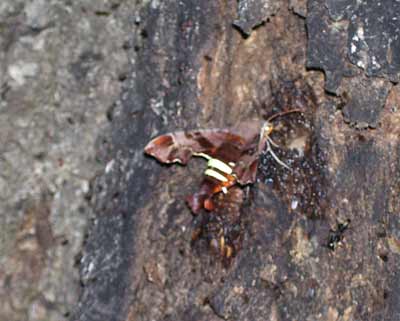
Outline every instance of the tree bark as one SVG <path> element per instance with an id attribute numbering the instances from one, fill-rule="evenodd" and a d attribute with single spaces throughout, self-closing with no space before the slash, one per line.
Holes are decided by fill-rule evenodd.
<path id="1" fill-rule="evenodd" d="M 367 75 L 344 56 L 340 56 L 340 78 L 329 58 L 343 54 L 348 45 L 345 19 L 350 19 L 358 12 L 342 16 L 337 38 L 323 39 L 323 29 L 336 27 L 331 8 L 322 0 L 309 2 L 306 20 L 297 13 L 305 11 L 304 1 L 280 1 L 278 10 L 267 11 L 275 16 L 263 17 L 261 24 L 253 21 L 246 23 L 246 39 L 232 23 L 249 16 L 236 10 L 236 2 L 187 0 L 177 2 L 153 1 L 141 11 L 136 34 L 132 38 L 132 67 L 125 91 L 112 113 L 112 128 L 109 142 L 100 146 L 99 154 L 109 170 L 94 185 L 94 204 L 98 214 L 90 231 L 81 265 L 83 293 L 72 320 L 230 320 L 399 320 L 400 281 L 398 274 L 400 247 L 399 220 L 400 162 L 399 134 L 400 130 L 399 89 L 388 80 Z M 282 158 L 293 159 L 291 172 L 275 163 L 267 153 L 261 154 L 257 183 L 246 189 L 246 199 L 241 208 L 244 238 L 242 248 L 227 268 L 220 258 L 205 247 L 192 245 L 193 217 L 185 203 L 185 196 L 196 190 L 201 182 L 204 163 L 194 160 L 187 166 L 164 166 L 143 155 L 143 148 L 151 138 L 167 132 L 200 128 L 225 128 L 250 119 L 259 119 L 274 112 L 275 108 L 295 108 L 298 103 L 306 110 L 298 122 L 289 120 L 292 131 L 304 140 L 303 152 L 282 152 Z M 307 70 L 305 65 L 325 70 L 326 84 L 322 71 Z M 369 103 L 369 97 L 377 92 L 381 95 Z M 326 44 L 332 42 L 338 47 L 326 49 Z"/>

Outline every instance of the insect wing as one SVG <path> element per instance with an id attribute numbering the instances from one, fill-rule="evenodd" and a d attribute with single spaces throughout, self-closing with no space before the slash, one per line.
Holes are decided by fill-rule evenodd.
<path id="1" fill-rule="evenodd" d="M 242 185 L 245 185 L 254 183 L 256 179 L 256 177 L 258 165 L 259 154 L 257 153 L 253 153 L 255 154 L 244 154 L 242 155 L 234 168 L 234 172 L 236 175 L 238 183 Z"/>
<path id="2" fill-rule="evenodd" d="M 210 130 L 198 130 L 186 132 L 178 132 L 161 135 L 150 141 L 144 149 L 145 153 L 154 157 L 162 163 L 180 163 L 186 165 L 194 153 L 203 153 L 213 157 L 217 157 L 216 153 L 220 148 L 226 142 L 238 149 L 242 149 L 247 141 L 240 136 L 233 133 L 226 129 L 212 129 Z"/>

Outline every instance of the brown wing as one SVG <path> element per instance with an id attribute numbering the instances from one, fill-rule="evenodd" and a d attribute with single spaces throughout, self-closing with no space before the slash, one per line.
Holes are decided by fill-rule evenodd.
<path id="1" fill-rule="evenodd" d="M 258 151 L 252 154 L 243 154 L 239 159 L 234 168 L 234 173 L 236 174 L 238 183 L 241 185 L 245 185 L 254 183 L 256 179 L 257 169 L 258 167 L 259 153 Z"/>
<path id="2" fill-rule="evenodd" d="M 159 136 L 149 142 L 144 150 L 146 154 L 153 156 L 162 163 L 177 163 L 186 164 L 194 153 L 204 153 L 210 156 L 226 161 L 236 161 L 241 155 L 244 150 L 258 137 L 260 128 L 259 121 L 240 123 L 238 126 L 227 129 L 217 129 L 195 130 L 186 132 L 180 131 Z"/>
<path id="3" fill-rule="evenodd" d="M 144 150 L 146 154 L 153 156 L 162 163 L 177 163 L 186 164 L 193 155 L 193 153 L 204 153 L 212 157 L 216 157 L 215 153 L 221 146 L 224 142 L 229 141 L 239 149 L 246 143 L 240 136 L 233 134 L 226 130 L 212 129 L 210 130 L 199 130 L 187 132 L 177 132 L 159 136 L 148 143 Z"/>

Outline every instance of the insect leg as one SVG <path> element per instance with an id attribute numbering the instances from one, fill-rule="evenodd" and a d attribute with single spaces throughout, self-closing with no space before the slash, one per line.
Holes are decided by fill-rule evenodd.
<path id="1" fill-rule="evenodd" d="M 273 141 L 270 137 L 266 138 L 270 141 L 271 145 L 275 147 L 280 148 L 280 146 Z"/>
<path id="2" fill-rule="evenodd" d="M 267 152 L 269 152 L 275 160 L 278 163 L 282 166 L 290 170 L 291 168 L 277 157 L 277 156 L 273 151 L 271 147 L 271 143 L 270 140 L 271 140 L 268 136 L 267 141 Z"/>

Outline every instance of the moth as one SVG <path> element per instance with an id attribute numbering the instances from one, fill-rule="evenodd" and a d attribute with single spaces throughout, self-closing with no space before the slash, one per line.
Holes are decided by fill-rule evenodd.
<path id="1" fill-rule="evenodd" d="M 208 161 L 203 180 L 198 191 L 188 197 L 187 202 L 193 213 L 197 214 L 203 209 L 210 211 L 215 210 L 215 205 L 212 199 L 214 195 L 221 192 L 226 194 L 230 188 L 236 185 L 244 186 L 255 182 L 259 155 L 264 149 L 271 154 L 275 161 L 284 167 L 290 169 L 288 165 L 279 159 L 273 149 L 279 147 L 270 137 L 275 128 L 273 120 L 284 115 L 297 112 L 303 112 L 299 109 L 294 109 L 274 114 L 265 121 L 258 120 L 243 122 L 234 127 L 223 129 L 210 129 L 186 131 L 179 131 L 159 136 L 150 141 L 144 149 L 145 153 L 155 158 L 162 163 L 170 164 L 175 163 L 186 165 L 192 157 L 201 157 Z"/>

